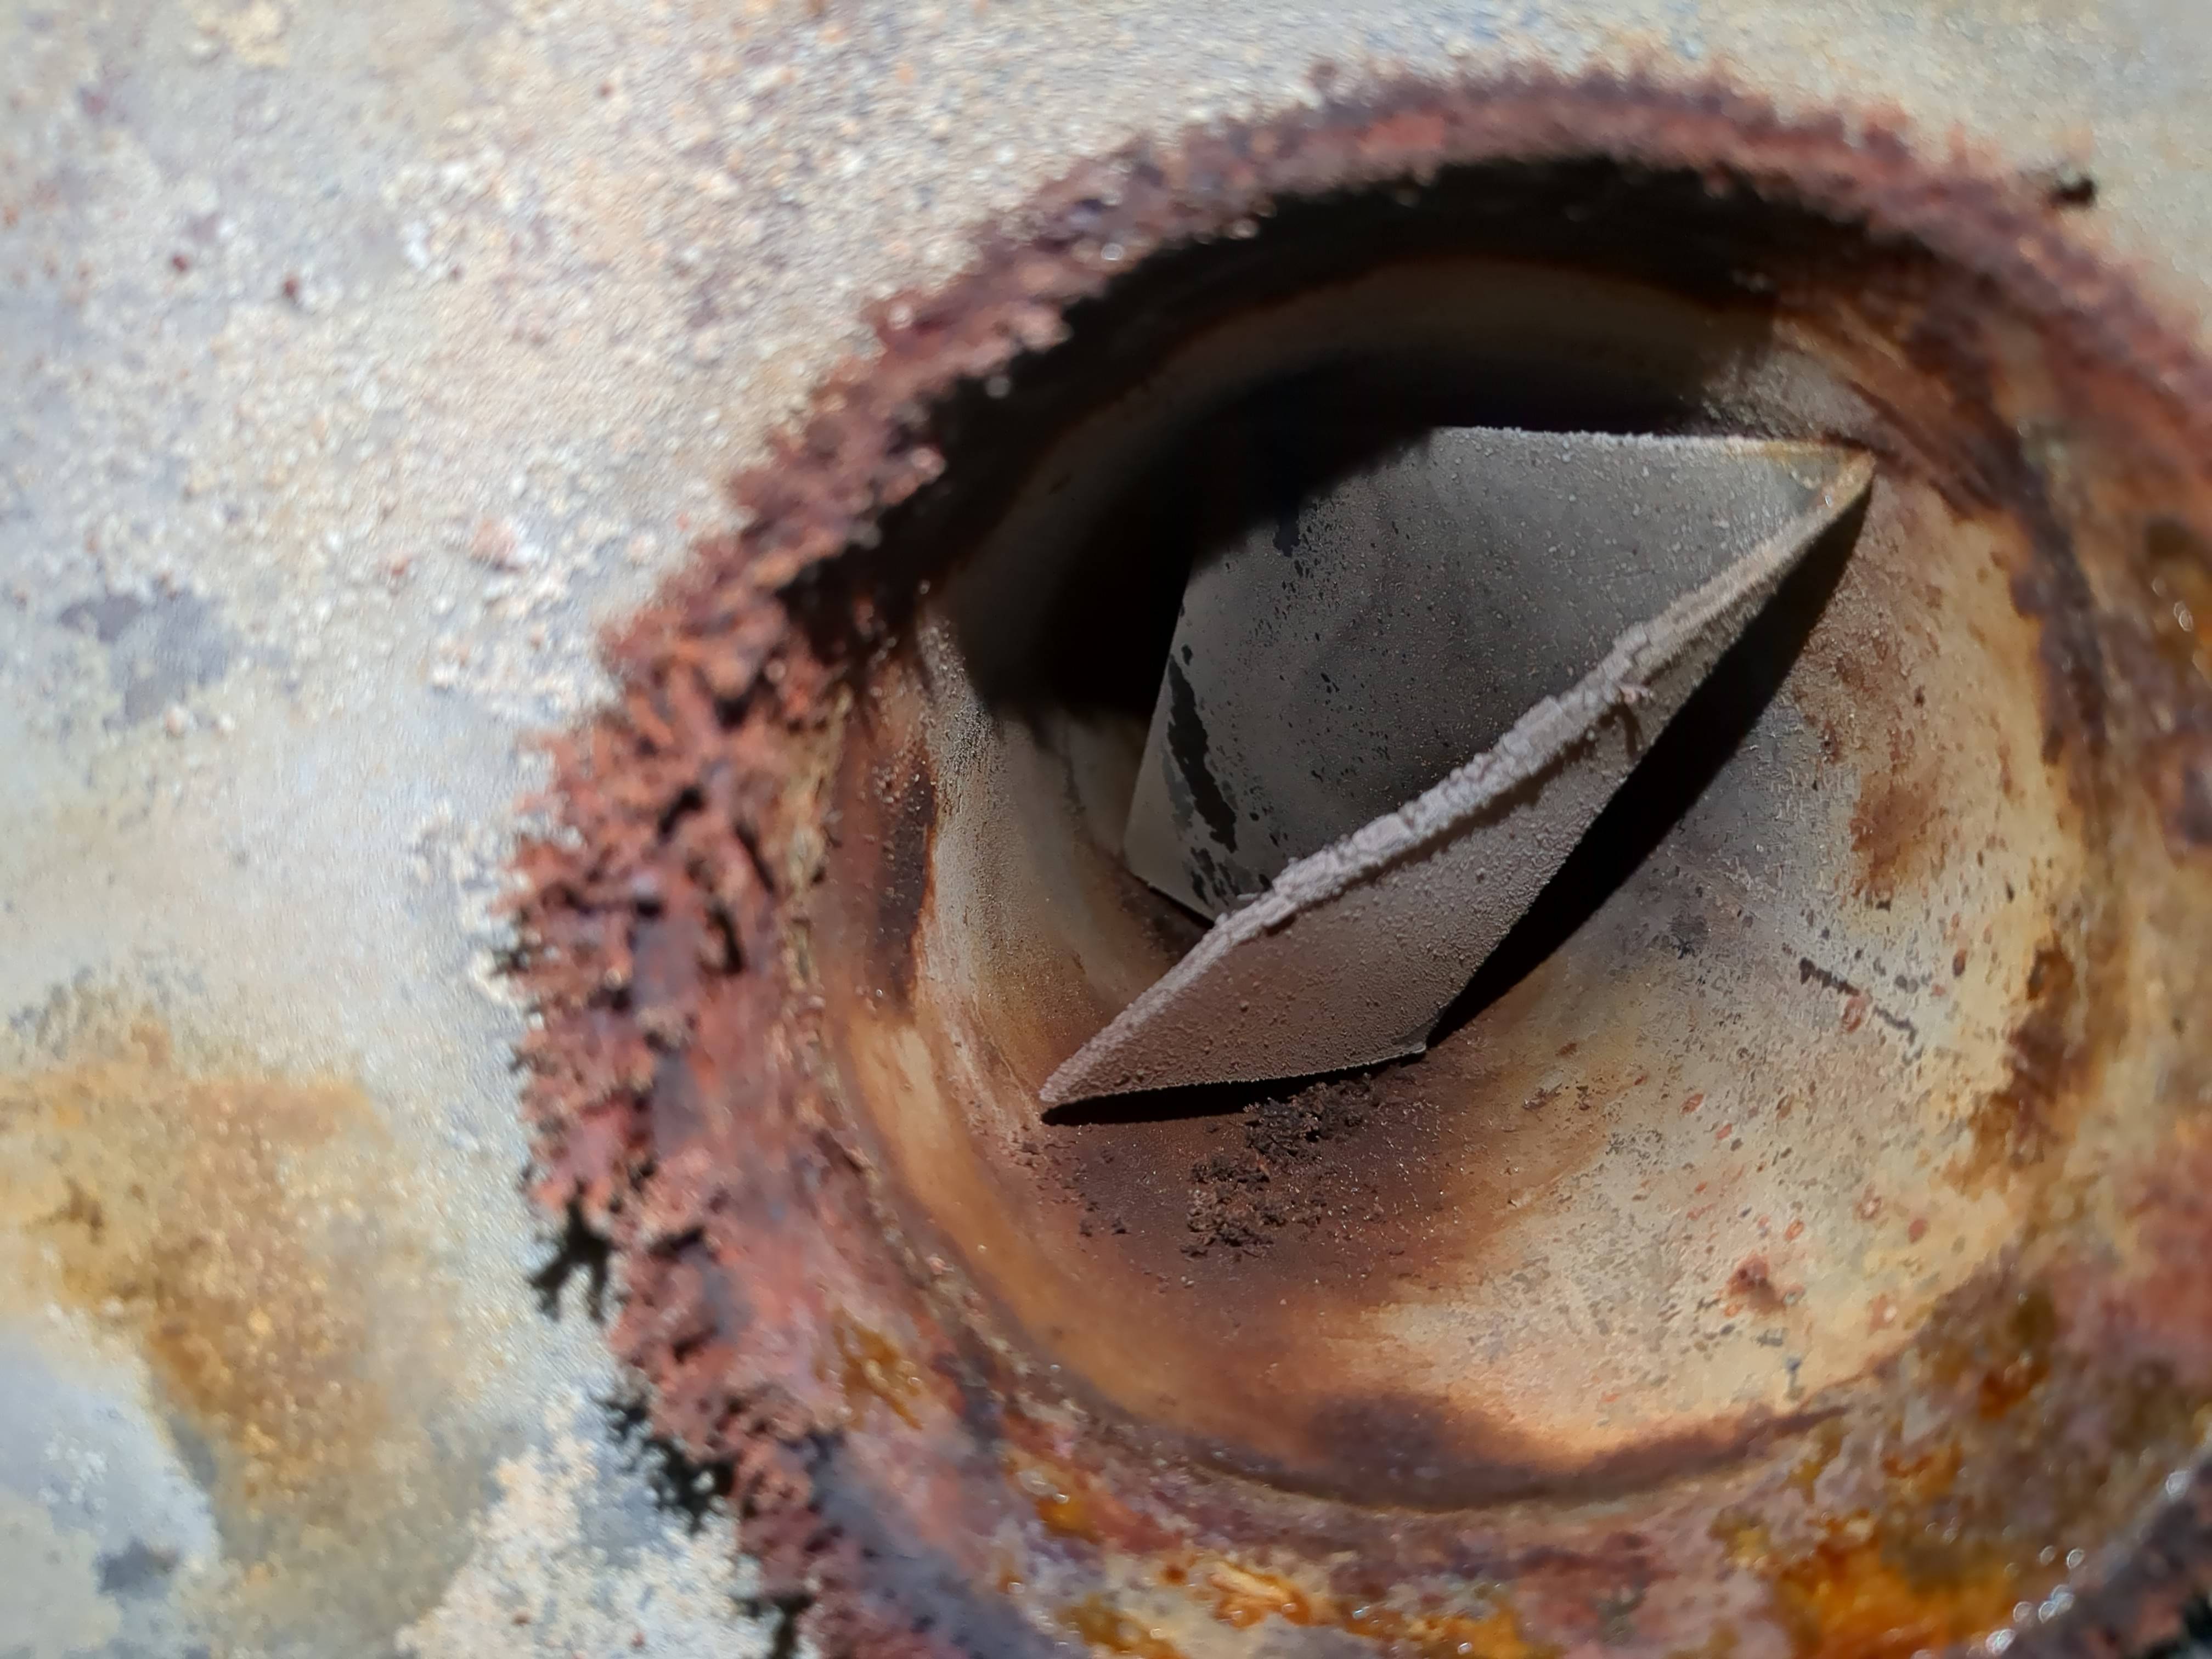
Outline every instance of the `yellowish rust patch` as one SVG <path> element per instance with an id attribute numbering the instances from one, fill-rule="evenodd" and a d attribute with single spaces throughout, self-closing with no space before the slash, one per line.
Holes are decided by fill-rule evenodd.
<path id="1" fill-rule="evenodd" d="M 1801 1659 L 1903 1659 L 1969 1640 L 2006 1624 L 2014 1605 L 2029 1589 L 2010 1565 L 1995 1555 L 1931 1577 L 1907 1571 L 1871 1516 L 1856 1515 L 1827 1520 L 1811 1547 L 1787 1551 L 1776 1547 L 1756 1523 L 1723 1520 L 1715 1529 L 1735 1565 L 1765 1577 L 1772 1588 L 1775 1610 Z"/>
<path id="2" fill-rule="evenodd" d="M 465 1540 L 477 1471 L 420 1431 L 421 1401 L 459 1386 L 442 1294 L 419 1236 L 409 1227 L 392 1147 L 373 1105 L 356 1085 L 334 1079 L 203 1073 L 179 1064 L 167 1029 L 142 1019 L 124 1035 L 51 1068 L 0 1075 L 0 1313 L 50 1330 L 56 1317 L 141 1359 L 183 1454 L 209 1480 L 227 1568 L 210 1586 L 233 1627 L 250 1634 L 320 1617 L 361 1596 L 402 1615 L 429 1601 Z"/>
<path id="3" fill-rule="evenodd" d="M 837 1376 L 857 1421 L 871 1401 L 881 1402 L 910 1428 L 919 1425 L 915 1406 L 924 1388 L 922 1377 L 901 1350 L 880 1333 L 842 1316 L 834 1325 L 834 1341 L 837 1357 Z"/>

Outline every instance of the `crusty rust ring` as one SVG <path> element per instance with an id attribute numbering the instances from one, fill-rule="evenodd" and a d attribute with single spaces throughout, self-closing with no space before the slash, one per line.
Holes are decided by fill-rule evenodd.
<path id="1" fill-rule="evenodd" d="M 967 275 L 876 309 L 877 352 L 832 373 L 771 459 L 734 482 L 746 528 L 711 538 L 607 647 L 619 700 L 554 746 L 553 830 L 524 847 L 515 975 L 538 1015 L 523 1047 L 538 1202 L 611 1240 L 623 1295 L 611 1342 L 646 1386 L 658 1431 L 728 1472 L 738 1542 L 821 1655 L 1021 1654 L 1076 1642 L 1146 1658 L 1283 1646 L 1511 1659 L 1547 1653 L 1913 1655 L 2003 1627 L 1995 1644 L 2116 1655 L 2168 1639 L 2212 1568 L 2212 1481 L 2193 1472 L 2212 1392 L 2212 750 L 2211 368 L 2075 237 L 2081 194 L 1914 152 L 1876 118 L 1790 119 L 1721 87 L 1530 77 L 1480 84 L 1401 83 L 1086 163 L 985 234 Z M 2067 921 L 2021 960 L 2004 1078 L 1960 1117 L 1965 1153 L 1935 1173 L 1974 1203 L 2019 1200 L 2020 1231 L 1847 1384 L 1718 1431 L 1551 1476 L 1510 1469 L 1488 1486 L 1378 1494 L 1166 1433 L 1060 1370 L 890 1148 L 898 1090 L 853 1060 L 854 1021 L 908 1017 L 933 993 L 915 965 L 939 804 L 914 726 L 917 621 L 1057 433 L 1169 349 L 1255 306 L 1386 264 L 1443 256 L 1545 260 L 1740 316 L 1843 362 L 1886 480 L 2002 543 L 2003 598 L 2032 636 L 2039 763 L 2099 850 Z M 1790 977 L 1858 1022 L 1889 993 L 1808 958 Z M 1792 1303 L 1783 1257 L 1758 1255 L 1727 1281 L 1750 1320 Z M 1869 1194 L 1861 1218 L 1920 1240 Z"/>

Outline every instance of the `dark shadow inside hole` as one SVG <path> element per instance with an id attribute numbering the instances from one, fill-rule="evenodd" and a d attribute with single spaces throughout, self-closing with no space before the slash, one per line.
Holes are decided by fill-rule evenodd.
<path id="1" fill-rule="evenodd" d="M 1444 427 L 1485 426 L 1553 431 L 1683 433 L 1703 429 L 1694 398 L 1683 388 L 1624 387 L 1564 368 L 1436 354 L 1422 358 L 1382 355 L 1352 358 L 1265 386 L 1177 433 L 1085 533 L 1085 546 L 1050 599 L 1025 653 L 1009 663 L 982 649 L 969 655 L 981 695 L 1001 707 L 1040 703 L 1080 711 L 1112 710 L 1149 720 L 1186 583 L 1194 565 L 1240 543 L 1256 526 L 1291 520 L 1302 506 Z"/>
<path id="2" fill-rule="evenodd" d="M 1431 1032 L 1432 1045 L 1463 1028 L 1567 942 L 1656 849 L 1737 751 L 1780 689 L 1836 591 L 1865 518 L 1863 497 L 1821 536 L 1652 745 L 1532 906 L 1481 966 Z M 1289 1098 L 1322 1079 L 1304 1078 L 1158 1090 L 1070 1103 L 1045 1112 L 1042 1121 L 1053 1127 L 1144 1122 L 1237 1114 L 1258 1103 Z M 1370 1075 L 1395 1066 L 1420 1063 L 1418 1057 L 1331 1076 Z"/>
<path id="3" fill-rule="evenodd" d="M 1833 595 L 1864 520 L 1867 498 L 1863 497 L 1818 540 L 1661 734 L 1527 912 L 1481 966 L 1431 1032 L 1432 1045 L 1464 1027 L 1565 945 L 1658 848 L 1744 742 L 1784 682 Z"/>

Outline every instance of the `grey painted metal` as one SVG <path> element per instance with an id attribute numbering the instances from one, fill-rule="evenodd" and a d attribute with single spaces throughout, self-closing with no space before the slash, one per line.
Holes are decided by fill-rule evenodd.
<path id="1" fill-rule="evenodd" d="M 1525 608 L 1493 617 L 1497 654 L 1464 659 L 1506 672 L 1461 678 L 1470 721 L 1491 720 L 1518 675 L 1556 678 L 1587 633 L 1684 578 L 1695 584 L 1649 620 L 1628 624 L 1598 662 L 1559 694 L 1547 690 L 1491 746 L 1416 798 L 1287 865 L 1262 896 L 1226 915 L 1188 955 L 1051 1076 L 1042 1094 L 1048 1104 L 1138 1090 L 1311 1075 L 1419 1052 L 1437 1019 L 1551 878 L 1647 748 L 1812 544 L 1871 484 L 1870 460 L 1821 447 L 1474 434 L 1452 434 L 1447 487 L 1472 488 L 1500 535 L 1498 563 L 1530 584 Z M 1449 572 L 1420 566 L 1449 544 L 1415 537 L 1410 582 L 1360 583 L 1362 592 L 1403 595 L 1402 611 L 1439 638 L 1422 680 L 1391 682 L 1386 657 L 1341 737 L 1328 726 L 1328 703 L 1285 711 L 1297 732 L 1279 752 L 1265 749 L 1264 685 L 1256 658 L 1227 652 L 1208 677 L 1240 737 L 1228 753 L 1261 763 L 1238 780 L 1265 813 L 1288 760 L 1312 757 L 1346 773 L 1394 717 L 1408 727 L 1429 711 L 1454 712 L 1449 634 L 1468 618 L 1419 603 Z M 1332 612 L 1327 592 L 1261 571 L 1186 601 L 1192 633 L 1209 623 L 1266 647 L 1272 624 L 1297 638 Z M 1358 505 L 1333 523 L 1358 532 L 1390 520 L 1385 501 L 1365 489 Z M 1292 836 L 1315 830 L 1346 798 L 1303 791 Z M 1633 558 L 1625 526 L 1674 520 Z M 1474 480 L 1493 465 L 1498 485 L 1486 491 Z"/>
<path id="2" fill-rule="evenodd" d="M 1805 515 L 1844 458 L 1818 445 L 1752 440 L 1449 428 L 1437 430 L 1259 526 L 1190 574 L 1138 775 L 1123 847 L 1130 867 L 1165 894 L 1212 917 L 1265 890 L 1285 868 L 1408 801 L 1498 741 L 1534 704 L 1573 688 L 1615 641 Z"/>

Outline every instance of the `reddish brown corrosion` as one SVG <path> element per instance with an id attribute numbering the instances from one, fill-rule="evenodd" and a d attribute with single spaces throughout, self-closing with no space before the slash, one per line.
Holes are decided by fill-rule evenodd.
<path id="1" fill-rule="evenodd" d="M 1710 1509 L 1655 1498 L 1636 1522 L 1378 1513 L 1291 1498 L 1204 1471 L 1159 1467 L 1065 1409 L 941 1262 L 908 1249 L 863 1139 L 823 1087 L 801 901 L 822 868 L 825 774 L 871 653 L 893 639 L 919 578 L 878 520 L 930 513 L 939 474 L 965 466 L 958 392 L 1063 337 L 1063 316 L 1148 255 L 1224 235 L 1292 199 L 1479 166 L 1607 158 L 1863 229 L 1867 311 L 1891 305 L 1915 363 L 1936 366 L 1960 403 L 1914 437 L 1948 493 L 2027 520 L 2042 559 L 2014 592 L 2044 625 L 2049 749 L 2093 756 L 2146 721 L 2170 733 L 2155 788 L 2176 846 L 2212 843 L 2212 700 L 2187 642 L 2096 615 L 2063 528 L 1994 399 L 1980 311 L 1996 301 L 2036 323 L 2055 372 L 2109 417 L 2205 448 L 2212 370 L 2057 225 L 2036 185 L 1923 163 L 1878 122 L 1792 121 L 1716 86 L 1680 89 L 1602 79 L 1467 87 L 1402 84 L 1278 119 L 1141 146 L 1076 171 L 983 240 L 969 275 L 878 312 L 878 352 L 831 374 L 803 424 L 733 487 L 750 527 L 699 544 L 691 565 L 609 644 L 619 704 L 553 747 L 557 833 L 525 848 L 518 976 L 542 1018 L 524 1044 L 540 1203 L 605 1232 L 623 1261 L 626 1297 L 611 1341 L 651 1386 L 655 1424 L 699 1456 L 728 1463 L 739 1540 L 824 1656 L 1042 1651 L 1066 1628 L 1103 1650 L 1169 1658 L 1185 1650 L 1098 1587 L 1060 1606 L 1028 1606 L 1006 1585 L 1100 1581 L 1117 1559 L 1219 1560 L 1219 1572 L 1146 1582 L 1219 1626 L 1304 1624 L 1282 1608 L 1343 1607 L 1337 1626 L 1385 1649 L 1515 1658 L 1601 1640 L 1636 1651 L 1728 1650 L 1741 1622 L 1766 1619 L 1806 1654 L 1902 1656 L 1971 1632 L 2033 1593 L 1980 1556 L 1928 1545 L 1908 1522 L 1928 1513 L 1999 1528 L 2027 1468 L 2089 1514 L 2110 1446 L 2181 1446 L 2191 1426 L 2172 1377 L 2204 1357 L 2165 1332 L 2157 1261 L 2100 1289 L 1964 1296 L 1909 1358 L 1927 1387 L 2014 1437 L 2008 1458 L 1972 1475 L 1902 1436 L 1781 1464 L 1770 1484 L 1811 1510 L 1816 1488 L 1887 1492 L 1895 1511 L 1816 1522 L 1796 1541 L 1715 1532 Z M 2029 1643 L 2103 1656 L 2163 1638 L 2212 1565 L 2212 1483 L 2197 1480 Z M 919 770 L 891 785 L 878 922 L 887 948 L 912 927 L 936 803 Z M 2073 1062 L 2077 1033 L 2021 1034 L 2019 1085 L 1990 1122 L 1993 1164 L 2043 1130 L 2050 1080 Z M 2160 1367 L 2128 1401 L 2068 1395 L 2055 1355 L 2094 1328 L 2133 1343 Z M 2146 1237 L 2159 1262 L 2205 1259 L 2212 1221 L 2194 1201 L 2163 1205 Z M 2203 580 L 2194 532 L 2151 529 L 2146 586 Z M 1868 805 L 1869 880 L 1898 853 L 1887 826 L 1911 803 Z M 1881 289 L 1882 248 L 1950 273 Z M 1728 1287 L 1752 1302 L 1778 1294 L 1763 1259 Z M 914 994 L 889 947 L 881 993 Z M 1764 1595 L 1708 1595 L 1732 1569 Z"/>

